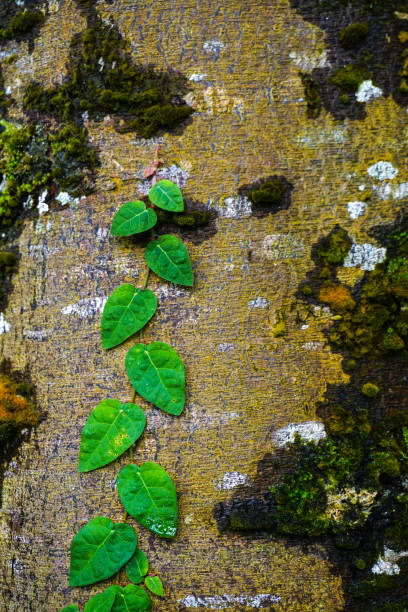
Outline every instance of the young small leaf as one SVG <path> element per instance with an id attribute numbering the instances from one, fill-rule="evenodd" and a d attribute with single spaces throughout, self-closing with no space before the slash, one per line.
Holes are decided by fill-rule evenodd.
<path id="1" fill-rule="evenodd" d="M 70 605 L 65 607 L 59 612 L 80 612 L 78 605 Z"/>
<path id="2" fill-rule="evenodd" d="M 115 591 L 109 588 L 102 593 L 100 593 L 91 598 L 86 604 L 84 608 L 84 612 L 110 612 L 114 602 L 115 598 Z"/>
<path id="3" fill-rule="evenodd" d="M 117 585 L 110 587 L 115 590 L 115 598 L 114 603 L 111 609 L 111 612 L 149 612 L 151 609 L 151 601 L 149 596 L 145 590 L 138 586 L 132 584 L 123 588 Z"/>
<path id="4" fill-rule="evenodd" d="M 122 523 L 116 524 L 106 517 L 96 517 L 81 529 L 74 538 L 71 545 L 71 561 L 69 582 L 70 586 L 82 586 L 101 581 L 115 574 L 133 555 L 137 545 L 137 537 L 131 526 Z"/>
<path id="5" fill-rule="evenodd" d="M 105 399 L 92 411 L 82 431 L 81 442 L 79 454 L 79 472 L 85 472 L 96 469 L 113 461 L 129 448 L 142 434 L 146 423 L 145 415 L 142 409 L 135 404 L 129 403 L 121 404 L 117 399 Z"/>
<path id="6" fill-rule="evenodd" d="M 193 286 L 193 275 L 191 263 L 187 249 L 183 242 L 174 235 L 166 234 L 159 237 L 158 241 L 152 240 L 147 246 L 145 252 L 145 258 L 148 265 L 156 274 L 164 279 L 174 283 L 189 286 Z"/>
<path id="7" fill-rule="evenodd" d="M 126 370 L 133 386 L 140 395 L 164 411 L 177 416 L 182 412 L 185 401 L 185 375 L 183 362 L 173 348 L 163 342 L 154 342 L 147 346 L 143 343 L 137 344 L 128 351 L 125 361 Z"/>
<path id="8" fill-rule="evenodd" d="M 180 188 L 170 180 L 164 179 L 157 182 L 150 190 L 148 196 L 151 202 L 162 209 L 173 212 L 180 212 L 184 210 L 184 204 L 182 194 Z"/>
<path id="9" fill-rule="evenodd" d="M 138 584 L 143 581 L 144 576 L 148 573 L 148 560 L 146 555 L 141 549 L 136 549 L 135 553 L 131 559 L 128 562 L 126 566 L 126 573 L 129 580 L 134 583 Z"/>
<path id="10" fill-rule="evenodd" d="M 164 592 L 163 585 L 161 579 L 157 576 L 147 576 L 145 580 L 145 586 L 154 594 L 158 596 L 162 597 L 164 596 Z"/>
<path id="11" fill-rule="evenodd" d="M 171 478 L 160 465 L 150 462 L 146 462 L 139 467 L 133 464 L 128 465 L 119 473 L 117 484 L 121 501 L 128 513 L 144 526 L 161 536 L 168 538 L 173 537 L 176 533 L 178 517 L 178 507 L 176 490 Z"/>
<path id="12" fill-rule="evenodd" d="M 126 283 L 119 286 L 108 299 L 104 308 L 101 320 L 101 327 L 102 345 L 105 350 L 116 346 L 121 343 L 143 327 L 149 321 L 156 311 L 157 305 L 157 299 L 154 293 L 149 289 L 144 289 L 136 288 L 131 284 Z"/>
<path id="13" fill-rule="evenodd" d="M 128 236 L 134 234 L 143 232 L 154 227 L 157 221 L 157 216 L 153 209 L 147 209 L 145 203 L 141 201 L 135 201 L 133 202 L 127 202 L 118 210 L 113 219 L 111 230 L 111 234 L 115 236 Z"/>

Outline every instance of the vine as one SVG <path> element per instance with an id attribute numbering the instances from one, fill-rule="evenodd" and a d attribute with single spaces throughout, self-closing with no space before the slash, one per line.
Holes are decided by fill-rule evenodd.
<path id="1" fill-rule="evenodd" d="M 82 431 L 79 455 L 79 472 L 88 472 L 109 464 L 129 449 L 133 459 L 131 446 L 142 436 L 146 422 L 144 411 L 135 403 L 136 393 L 167 413 L 178 415 L 182 412 L 185 401 L 185 375 L 183 362 L 172 347 L 162 342 L 153 342 L 148 345 L 141 342 L 141 330 L 153 316 L 157 308 L 157 297 L 147 286 L 150 270 L 165 280 L 187 286 L 193 286 L 192 266 L 186 247 L 176 236 L 165 234 L 156 240 L 152 237 L 145 250 L 145 257 L 148 268 L 141 288 L 125 283 L 115 289 L 105 304 L 101 320 L 102 347 L 107 350 L 117 346 L 138 332 L 140 341 L 128 351 L 124 365 L 134 390 L 131 402 L 122 403 L 115 399 L 103 399 L 92 411 Z M 151 600 L 147 591 L 160 597 L 164 596 L 163 584 L 158 576 L 148 576 L 148 561 L 144 552 L 138 548 L 137 536 L 133 528 L 124 522 L 114 523 L 108 518 L 100 516 L 90 520 L 72 540 L 69 585 L 75 587 L 89 585 L 111 577 L 124 567 L 131 583 L 124 587 L 113 585 L 90 599 L 84 607 L 84 612 L 142 612 L 151 610 Z M 172 538 L 177 531 L 178 509 L 176 489 L 171 478 L 159 463 L 147 462 L 141 465 L 128 464 L 120 472 L 117 481 L 118 494 L 125 509 L 124 521 L 128 514 L 149 530 L 165 538 Z M 128 202 L 121 206 L 113 218 L 111 234 L 115 236 L 127 236 L 153 230 L 157 222 L 155 207 L 172 212 L 184 211 L 183 196 L 178 186 L 166 179 L 156 182 L 158 160 L 146 170 L 153 183 L 148 195 L 150 206 L 141 201 Z M 64 607 L 61 612 L 79 611 L 77 604 Z M 143 581 L 147 590 L 139 586 Z"/>

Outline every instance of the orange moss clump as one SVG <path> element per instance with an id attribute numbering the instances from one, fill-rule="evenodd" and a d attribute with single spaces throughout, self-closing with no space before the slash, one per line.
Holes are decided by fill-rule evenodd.
<path id="1" fill-rule="evenodd" d="M 31 427 L 35 425 L 39 422 L 40 415 L 29 400 L 19 394 L 20 386 L 12 381 L 4 375 L 0 375 L 0 425 L 8 425 L 20 430 L 26 427 Z"/>
<path id="2" fill-rule="evenodd" d="M 341 313 L 353 309 L 356 304 L 349 290 L 342 285 L 331 284 L 322 287 L 319 293 L 318 299 L 329 306 L 333 311 Z"/>

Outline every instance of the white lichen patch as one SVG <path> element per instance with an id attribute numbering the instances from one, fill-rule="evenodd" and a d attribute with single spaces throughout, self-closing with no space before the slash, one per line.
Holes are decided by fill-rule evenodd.
<path id="1" fill-rule="evenodd" d="M 182 599 L 178 599 L 178 603 L 184 606 L 184 608 L 192 608 L 218 610 L 228 608 L 237 610 L 244 607 L 258 609 L 262 607 L 269 607 L 273 604 L 278 604 L 282 597 L 270 594 L 263 593 L 255 595 L 235 595 L 224 594 L 213 596 L 203 596 L 189 595 Z"/>
<path id="2" fill-rule="evenodd" d="M 261 260 L 276 261 L 282 261 L 300 258 L 303 256 L 305 251 L 303 243 L 293 235 L 289 234 L 269 234 L 263 239 L 262 244 L 259 250 L 255 250 L 254 257 L 259 256 Z"/>
<path id="3" fill-rule="evenodd" d="M 386 161 L 380 161 L 375 164 L 371 165 L 367 170 L 367 172 L 371 178 L 381 181 L 394 179 L 398 173 L 398 169 L 393 166 L 390 162 Z"/>
<path id="4" fill-rule="evenodd" d="M 397 562 L 402 558 L 408 556 L 408 551 L 397 552 L 385 546 L 383 555 L 380 555 L 376 563 L 372 566 L 371 571 L 376 574 L 396 575 L 400 573 L 400 568 Z"/>
<path id="5" fill-rule="evenodd" d="M 71 199 L 70 195 L 66 192 L 60 192 L 56 197 L 55 199 L 63 206 L 67 205 L 70 201 Z"/>
<path id="6" fill-rule="evenodd" d="M 296 434 L 300 435 L 304 440 L 317 442 L 326 437 L 327 435 L 323 423 L 316 421 L 308 421 L 301 423 L 291 423 L 286 426 L 275 431 L 272 435 L 272 440 L 275 446 L 281 448 L 294 441 Z"/>
<path id="7" fill-rule="evenodd" d="M 408 196 L 408 182 L 404 182 L 394 187 L 389 183 L 385 183 L 381 185 L 373 185 L 373 191 L 377 194 L 379 198 L 385 201 L 391 198 L 397 200 L 402 199 Z"/>
<path id="8" fill-rule="evenodd" d="M 203 44 L 203 49 L 206 53 L 210 54 L 219 55 L 220 51 L 226 48 L 226 44 L 221 41 L 216 39 L 210 39 L 212 40 L 205 41 Z"/>
<path id="9" fill-rule="evenodd" d="M 8 332 L 11 330 L 11 326 L 5 319 L 3 313 L 0 313 L 0 334 L 3 334 Z"/>
<path id="10" fill-rule="evenodd" d="M 218 345 L 218 352 L 226 353 L 230 353 L 234 351 L 237 347 L 237 345 L 233 343 L 223 342 Z"/>
<path id="11" fill-rule="evenodd" d="M 303 72 L 311 72 L 313 69 L 320 68 L 330 67 L 330 63 L 328 59 L 328 53 L 327 49 L 319 51 L 319 50 L 312 51 L 308 53 L 303 53 L 305 52 L 298 53 L 295 51 L 290 52 L 289 56 L 293 63 Z"/>
<path id="12" fill-rule="evenodd" d="M 237 219 L 241 219 L 250 216 L 252 213 L 252 206 L 250 200 L 245 196 L 239 196 L 226 198 L 221 202 L 215 204 L 214 207 L 218 213 L 220 217 L 224 218 Z"/>
<path id="13" fill-rule="evenodd" d="M 250 481 L 249 475 L 235 471 L 231 472 L 226 472 L 223 476 L 221 480 L 215 483 L 215 488 L 220 491 L 226 490 L 230 490 L 243 485 L 248 485 Z"/>
<path id="14" fill-rule="evenodd" d="M 323 345 L 323 343 L 321 342 L 307 342 L 302 345 L 301 348 L 308 351 L 318 351 L 322 349 Z"/>
<path id="15" fill-rule="evenodd" d="M 41 194 L 39 198 L 37 207 L 39 214 L 43 214 L 49 211 L 49 207 L 46 201 L 48 195 L 48 191 L 44 190 Z"/>
<path id="16" fill-rule="evenodd" d="M 80 318 L 91 317 L 98 313 L 102 312 L 106 302 L 108 298 L 104 297 L 96 297 L 92 298 L 86 298 L 81 300 L 74 304 L 67 305 L 60 310 L 63 315 L 77 314 Z"/>
<path id="17" fill-rule="evenodd" d="M 170 167 L 164 168 L 159 169 L 156 174 L 157 180 L 167 179 L 173 182 L 178 185 L 181 190 L 184 187 L 189 177 L 189 171 L 173 163 Z M 147 179 L 140 182 L 137 187 L 139 192 L 143 194 L 143 195 L 147 195 L 150 190 L 152 186 L 152 179 Z"/>
<path id="18" fill-rule="evenodd" d="M 47 330 L 24 330 L 23 333 L 24 337 L 32 340 L 39 341 L 43 341 L 47 339 L 49 334 Z"/>
<path id="19" fill-rule="evenodd" d="M 269 305 L 269 301 L 267 298 L 259 296 L 254 299 L 249 301 L 248 304 L 248 308 L 251 310 L 257 308 L 266 309 Z"/>
<path id="20" fill-rule="evenodd" d="M 189 78 L 190 81 L 195 82 L 200 82 L 204 80 L 207 76 L 207 74 L 203 73 L 204 74 L 196 73 L 192 73 Z"/>
<path id="21" fill-rule="evenodd" d="M 377 263 L 381 263 L 386 258 L 386 248 L 382 247 L 377 247 L 369 243 L 360 244 L 354 243 L 351 248 L 344 261 L 344 267 L 357 267 L 364 271 L 370 271 L 374 269 Z"/>
<path id="22" fill-rule="evenodd" d="M 361 216 L 365 214 L 367 210 L 367 206 L 365 202 L 359 201 L 352 201 L 348 203 L 347 204 L 347 208 L 350 218 L 354 220 Z"/>
<path id="23" fill-rule="evenodd" d="M 383 90 L 373 84 L 372 80 L 366 80 L 361 83 L 357 92 L 355 95 L 358 102 L 364 103 L 369 101 L 372 99 L 381 97 L 383 94 Z"/>

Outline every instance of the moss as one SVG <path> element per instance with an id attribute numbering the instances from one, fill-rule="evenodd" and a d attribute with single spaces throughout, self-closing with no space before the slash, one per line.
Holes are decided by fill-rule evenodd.
<path id="1" fill-rule="evenodd" d="M 43 24 L 45 20 L 45 15 L 39 10 L 26 9 L 18 12 L 11 19 L 7 27 L 0 29 L 0 39 L 6 40 L 11 39 L 19 38 L 30 32 L 35 28 Z"/>
<path id="2" fill-rule="evenodd" d="M 263 207 L 278 206 L 282 204 L 285 187 L 283 181 L 278 178 L 272 178 L 261 183 L 259 187 L 250 191 L 249 196 L 250 201 L 257 206 Z"/>
<path id="3" fill-rule="evenodd" d="M 69 124 L 63 124 L 56 133 L 50 135 L 50 142 L 53 155 L 53 168 L 52 172 L 54 180 L 61 189 L 68 192 L 75 197 L 91 192 L 93 185 L 90 173 L 85 173 L 85 169 L 94 168 L 100 164 L 96 153 L 89 143 L 88 138 L 87 130 L 75 124 L 71 123 Z"/>
<path id="4" fill-rule="evenodd" d="M 326 275 L 329 270 L 329 274 L 333 268 L 342 264 L 351 247 L 351 241 L 346 231 L 341 228 L 335 228 L 328 236 L 322 239 L 314 250 L 314 254 L 318 260 L 323 272 L 322 276 Z"/>
<path id="5" fill-rule="evenodd" d="M 349 310 L 353 310 L 356 305 L 356 303 L 352 297 L 350 290 L 346 287 L 342 285 L 330 282 L 322 286 L 319 293 L 318 299 L 325 304 L 329 305 L 331 309 L 335 312 L 343 313 Z"/>
<path id="6" fill-rule="evenodd" d="M 343 93 L 356 93 L 361 83 L 366 80 L 374 78 L 372 74 L 363 64 L 351 63 L 334 71 L 329 81 Z"/>
<path id="7" fill-rule="evenodd" d="M 161 130 L 172 130 L 190 115 L 193 109 L 181 101 L 180 94 L 185 87 L 185 81 L 180 76 L 156 72 L 152 69 L 133 65 L 127 50 L 126 43 L 116 27 L 104 24 L 99 17 L 94 16 L 93 25 L 80 34 L 75 36 L 71 44 L 71 62 L 68 70 L 69 77 L 64 84 L 53 89 L 45 90 L 36 83 L 32 83 L 27 87 L 24 102 L 27 109 L 56 115 L 60 121 L 81 123 L 84 112 L 97 121 L 107 114 L 115 114 L 116 128 L 121 132 L 136 131 L 139 136 L 147 138 Z"/>
<path id="8" fill-rule="evenodd" d="M 369 29 L 367 24 L 363 23 L 357 22 L 342 29 L 339 36 L 339 41 L 343 48 L 348 50 L 357 47 L 367 38 Z"/>
<path id="9" fill-rule="evenodd" d="M 318 85 L 316 81 L 309 75 L 300 73 L 304 89 L 304 94 L 307 106 L 307 116 L 310 118 L 316 118 L 319 116 L 321 109 L 321 97 Z"/>
<path id="10" fill-rule="evenodd" d="M 208 224 L 210 220 L 210 212 L 205 210 L 195 210 L 187 209 L 181 213 L 173 213 L 171 219 L 174 224 L 182 228 L 195 228 L 204 226 Z"/>
<path id="11" fill-rule="evenodd" d="M 22 127 L 18 127 L 2 122 L 5 129 L 0 135 L 0 172 L 6 180 L 5 186 L 0 194 L 0 229 L 8 229 L 15 223 L 23 211 L 24 203 L 28 197 L 38 193 L 50 179 L 50 172 L 48 156 L 48 143 L 47 138 L 42 128 L 33 124 Z"/>
<path id="12" fill-rule="evenodd" d="M 361 390 L 364 395 L 369 398 L 374 398 L 378 395 L 380 390 L 378 386 L 374 383 L 368 382 L 363 385 L 363 386 Z"/>

